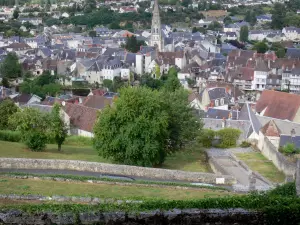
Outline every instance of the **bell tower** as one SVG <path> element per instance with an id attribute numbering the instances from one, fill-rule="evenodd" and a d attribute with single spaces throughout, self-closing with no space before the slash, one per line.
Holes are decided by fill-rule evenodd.
<path id="1" fill-rule="evenodd" d="M 160 17 L 159 13 L 158 0 L 154 0 L 154 6 L 152 18 L 151 32 L 151 36 L 150 45 L 152 46 L 156 46 L 158 51 L 162 52 L 163 51 L 163 47 L 161 31 L 161 24 Z"/>

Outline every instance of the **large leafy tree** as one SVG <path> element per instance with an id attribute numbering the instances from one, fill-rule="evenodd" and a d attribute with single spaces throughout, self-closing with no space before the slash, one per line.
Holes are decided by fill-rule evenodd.
<path id="1" fill-rule="evenodd" d="M 47 140 L 47 136 L 49 125 L 49 116 L 47 113 L 43 113 L 36 109 L 32 108 L 24 108 L 24 109 L 13 114 L 9 119 L 9 123 L 14 127 L 22 134 L 22 140 L 27 146 L 27 147 L 33 151 L 41 151 L 45 148 Z"/>
<path id="2" fill-rule="evenodd" d="M 95 138 L 94 139 L 94 144 L 100 155 L 106 158 L 111 158 L 116 161 L 126 164 L 145 166 L 152 166 L 160 164 L 163 162 L 167 154 L 165 150 L 166 141 L 168 137 L 168 116 L 161 103 L 160 95 L 158 91 L 152 91 L 147 88 L 135 88 L 125 88 L 121 90 L 120 95 L 121 97 L 116 100 L 114 106 L 104 109 L 101 113 L 97 122 L 94 127 Z"/>
<path id="3" fill-rule="evenodd" d="M 94 144 L 100 155 L 106 158 L 111 158 L 117 162 L 134 165 L 145 166 L 154 166 L 163 163 L 166 156 L 177 150 L 182 148 L 186 143 L 195 138 L 197 132 L 201 127 L 199 122 L 194 116 L 191 109 L 188 105 L 188 93 L 181 89 L 176 90 L 173 92 L 152 90 L 144 87 L 134 87 L 132 88 L 123 88 L 120 92 L 120 96 L 115 102 L 114 106 L 104 109 L 99 116 L 98 120 L 94 127 L 95 137 Z"/>
<path id="4" fill-rule="evenodd" d="M 132 35 L 131 37 L 127 37 L 126 42 L 124 46 L 124 48 L 130 52 L 136 53 L 137 52 L 140 50 L 140 46 L 142 46 L 146 44 L 144 43 L 146 42 L 137 40 L 136 36 Z"/>
<path id="5" fill-rule="evenodd" d="M 264 52 L 268 51 L 269 48 L 266 42 L 262 41 L 260 42 L 258 42 L 254 45 L 253 50 L 255 50 L 259 53 L 266 53 Z"/>
<path id="6" fill-rule="evenodd" d="M 276 43 L 272 43 L 270 50 L 276 51 L 275 52 L 277 57 L 280 58 L 284 58 L 285 56 L 285 50 L 284 46 L 280 43 L 278 42 L 274 42 Z"/>
<path id="7" fill-rule="evenodd" d="M 9 52 L 3 62 L 1 63 L 0 68 L 0 73 L 2 77 L 9 78 L 16 78 L 21 77 L 22 70 L 21 67 L 20 63 L 19 63 L 17 55 L 15 53 Z"/>
<path id="8" fill-rule="evenodd" d="M 279 3 L 275 3 L 272 12 L 272 18 L 271 27 L 275 29 L 282 29 L 284 26 L 284 22 L 286 14 L 286 9 L 284 4 Z"/>
<path id="9" fill-rule="evenodd" d="M 248 41 L 249 31 L 248 26 L 242 26 L 240 32 L 240 40 L 241 42 L 245 42 Z"/>
<path id="10" fill-rule="evenodd" d="M 62 150 L 61 149 L 61 147 L 66 138 L 68 134 L 68 128 L 61 116 L 60 109 L 60 105 L 56 104 L 55 104 L 52 109 L 50 116 L 50 133 L 53 138 L 58 146 L 58 151 Z"/>
<path id="11" fill-rule="evenodd" d="M 9 117 L 11 116 L 18 111 L 18 108 L 12 100 L 8 99 L 6 99 L 0 103 L 0 130 L 10 129 L 8 122 Z"/>

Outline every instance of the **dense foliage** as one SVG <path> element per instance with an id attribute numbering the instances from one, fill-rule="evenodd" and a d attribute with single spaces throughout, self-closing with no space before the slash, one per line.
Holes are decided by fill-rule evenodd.
<path id="1" fill-rule="evenodd" d="M 21 137 L 21 133 L 17 131 L 5 130 L 0 130 L 0 140 L 2 141 L 17 142 L 21 142 L 22 138 Z"/>
<path id="2" fill-rule="evenodd" d="M 47 140 L 47 135 L 46 135 L 48 128 L 48 118 L 46 114 L 42 113 L 38 110 L 33 108 L 25 108 L 21 111 L 19 111 L 14 114 L 10 117 L 9 121 L 12 126 L 16 127 L 16 130 L 20 132 L 22 136 L 22 140 L 27 146 L 29 148 L 34 151 L 41 151 L 45 148 Z"/>
<path id="3" fill-rule="evenodd" d="M 200 133 L 198 137 L 197 136 L 197 141 L 203 145 L 204 147 L 208 148 L 212 146 L 212 143 L 215 137 L 216 133 L 214 130 L 208 129 L 203 129 Z"/>
<path id="4" fill-rule="evenodd" d="M 243 26 L 241 27 L 240 36 L 240 40 L 241 42 L 245 42 L 248 41 L 249 31 L 248 26 Z"/>
<path id="5" fill-rule="evenodd" d="M 56 95 L 61 93 L 62 89 L 61 85 L 59 84 L 56 76 L 52 75 L 48 72 L 44 72 L 43 74 L 33 79 L 26 79 L 20 86 L 20 91 L 23 93 L 34 94 L 40 97 L 44 98 L 48 95 L 49 96 L 56 96 Z"/>
<path id="6" fill-rule="evenodd" d="M 16 78 L 21 77 L 22 73 L 21 66 L 18 60 L 17 54 L 9 52 L 11 53 L 8 53 L 4 60 L 0 65 L 0 73 L 2 77 L 9 78 Z"/>
<path id="7" fill-rule="evenodd" d="M 193 115 L 187 101 L 188 93 L 181 89 L 172 92 L 152 90 L 145 87 L 135 87 L 131 88 L 123 88 L 120 92 L 120 96 L 115 102 L 114 106 L 104 109 L 101 113 L 98 120 L 95 125 L 94 130 L 95 136 L 94 141 L 94 145 L 100 155 L 106 158 L 111 158 L 116 161 L 127 164 L 143 166 L 152 166 L 161 164 L 164 160 L 166 156 L 172 152 L 182 148 L 184 144 L 195 137 L 197 131 L 200 127 L 199 121 Z"/>
<path id="8" fill-rule="evenodd" d="M 145 43 L 146 42 L 137 40 L 136 36 L 132 35 L 131 37 L 127 37 L 125 45 L 123 47 L 128 51 L 134 53 L 138 52 L 140 50 L 141 46 L 145 45 Z"/>
<path id="9" fill-rule="evenodd" d="M 241 133 L 241 131 L 237 129 L 231 128 L 225 128 L 223 129 L 222 129 L 217 132 L 217 136 L 219 137 L 221 142 L 220 143 L 219 147 L 224 148 L 228 148 L 237 146 L 236 145 L 236 143 Z"/>
<path id="10" fill-rule="evenodd" d="M 284 146 L 279 148 L 279 151 L 286 155 L 291 155 L 298 154 L 300 153 L 300 149 L 296 147 L 294 143 L 288 143 Z"/>
<path id="11" fill-rule="evenodd" d="M 67 136 L 68 132 L 68 128 L 64 121 L 62 120 L 60 110 L 61 109 L 60 105 L 56 104 L 55 103 L 50 114 L 49 122 L 50 131 L 50 135 L 58 146 L 58 151 L 62 150 L 61 149 L 61 147 Z"/>
<path id="12" fill-rule="evenodd" d="M 0 103 L 0 130 L 10 129 L 10 124 L 9 126 L 8 121 L 9 117 L 18 111 L 18 108 L 12 100 L 8 99 L 6 99 Z"/>

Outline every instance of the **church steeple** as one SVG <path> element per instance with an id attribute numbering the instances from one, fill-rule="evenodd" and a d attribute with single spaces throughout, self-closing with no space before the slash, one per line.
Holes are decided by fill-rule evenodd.
<path id="1" fill-rule="evenodd" d="M 152 18 L 151 33 L 151 38 L 150 45 L 152 46 L 156 46 L 158 49 L 158 51 L 163 51 L 162 37 L 161 34 L 161 24 L 159 12 L 158 0 L 154 0 L 154 6 Z"/>

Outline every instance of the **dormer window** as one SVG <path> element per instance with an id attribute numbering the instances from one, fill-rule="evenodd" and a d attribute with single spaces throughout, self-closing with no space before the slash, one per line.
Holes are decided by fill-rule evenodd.
<path id="1" fill-rule="evenodd" d="M 220 105 L 224 105 L 224 99 L 222 97 L 220 100 Z"/>

